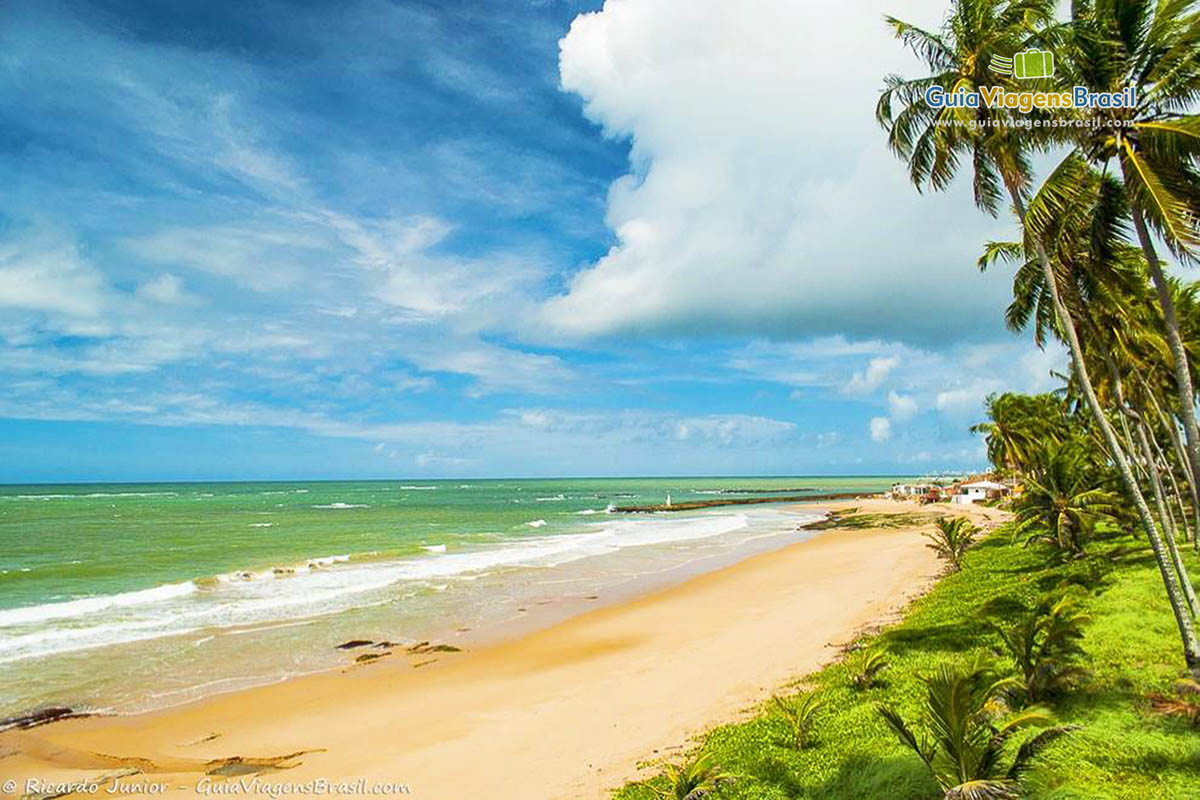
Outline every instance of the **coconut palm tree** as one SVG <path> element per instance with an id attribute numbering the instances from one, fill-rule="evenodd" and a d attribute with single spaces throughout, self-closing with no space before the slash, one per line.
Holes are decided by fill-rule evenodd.
<path id="1" fill-rule="evenodd" d="M 1025 492 L 1016 505 L 1014 536 L 1025 538 L 1027 542 L 1046 541 L 1061 552 L 1074 555 L 1082 554 L 1085 543 L 1091 536 L 1100 521 L 1111 518 L 1116 512 L 1117 498 L 1101 487 L 1095 471 L 1088 462 L 1087 454 L 1080 447 L 1065 445 L 1047 451 L 1044 467 L 1028 481 Z"/>
<path id="2" fill-rule="evenodd" d="M 816 717 L 825 704 L 824 700 L 813 692 L 786 701 L 776 695 L 772 695 L 772 701 L 787 722 L 793 747 L 798 751 L 805 749 L 811 742 Z"/>
<path id="3" fill-rule="evenodd" d="M 1070 203 L 1070 189 L 1086 185 L 1087 163 L 1082 157 L 1068 157 L 1033 198 L 1029 198 L 1031 148 L 1047 144 L 1033 139 L 1024 127 L 1012 124 L 1012 112 L 988 109 L 983 103 L 976 108 L 933 109 L 924 99 L 927 88 L 974 90 L 1002 82 L 989 68 L 992 55 L 1008 56 L 1033 44 L 1057 43 L 1063 31 L 1052 23 L 1053 0 L 954 0 L 942 29 L 936 33 L 893 18 L 886 18 L 898 38 L 926 63 L 932 74 L 917 80 L 888 75 L 875 113 L 887 132 L 890 147 L 909 165 L 910 179 L 919 189 L 927 185 L 938 191 L 950 185 L 963 158 L 971 158 L 975 203 L 994 215 L 1006 190 L 1024 231 L 1024 251 L 1033 255 L 1040 268 L 1057 326 L 1069 348 L 1074 378 L 1154 551 L 1168 599 L 1176 619 L 1188 668 L 1200 673 L 1200 643 L 1158 529 L 1113 426 L 1107 418 L 1093 387 L 1077 330 L 1060 293 L 1057 276 L 1047 251 L 1046 236 L 1054 216 Z"/>
<path id="4" fill-rule="evenodd" d="M 1200 153 L 1200 116 L 1190 113 L 1200 94 L 1200 17 L 1195 0 L 1077 0 L 1072 5 L 1072 23 L 1058 62 L 1065 67 L 1064 85 L 1081 85 L 1098 92 L 1119 92 L 1133 87 L 1137 101 L 1135 108 L 1094 108 L 1087 113 L 1089 125 L 1059 129 L 1072 135 L 1078 153 L 1101 165 L 1115 161 L 1120 170 L 1138 241 L 1143 252 L 1161 308 L 1192 474 L 1200 477 L 1200 430 L 1197 426 L 1194 387 L 1176 306 L 1151 235 L 1157 233 L 1173 254 L 1189 262 L 1200 258 L 1200 239 L 1195 216 L 1200 206 L 1200 175 L 1194 161 Z"/>
<path id="5" fill-rule="evenodd" d="M 1020 780 L 1031 765 L 1032 759 L 1053 740 L 1071 729 L 1067 727 L 1049 727 L 1021 745 L 1012 761 L 1005 766 L 1005 747 L 1015 734 L 1031 726 L 1046 726 L 1050 720 L 1047 714 L 1034 708 L 1005 718 L 1000 717 L 1002 695 L 1014 685 L 1014 678 L 996 680 L 992 671 L 978 661 L 966 667 L 944 666 L 923 680 L 926 686 L 925 732 L 919 735 L 894 708 L 880 707 L 879 712 L 904 745 L 914 751 L 930 771 L 940 787 L 946 800 L 1015 798 L 1020 796 Z"/>
<path id="6" fill-rule="evenodd" d="M 926 546 L 936 552 L 939 558 L 947 562 L 951 571 L 960 571 L 966 552 L 974 542 L 978 531 L 978 527 L 963 517 L 942 517 L 936 520 L 935 529 L 923 535 L 931 541 Z"/>
<path id="7" fill-rule="evenodd" d="M 720 770 L 714 763 L 711 754 L 701 754 L 682 765 L 667 764 L 666 769 L 667 786 L 653 788 L 656 794 L 662 800 L 702 800 L 717 791 L 721 784 L 732 779 L 733 776 Z"/>
<path id="8" fill-rule="evenodd" d="M 988 457 L 992 464 L 1011 473 L 1019 478 L 1027 472 L 1036 452 L 1049 442 L 1062 441 L 1068 434 L 1063 404 L 1051 394 L 1031 395 L 1004 393 L 990 395 L 986 400 L 986 409 L 989 420 L 971 427 L 971 432 L 985 434 Z"/>
<path id="9" fill-rule="evenodd" d="M 1017 616 L 1014 622 L 1007 626 L 993 625 L 1018 669 L 1018 685 L 1009 694 L 1022 704 L 1037 703 L 1048 699 L 1068 687 L 1072 682 L 1087 673 L 1076 663 L 1083 652 L 1080 642 L 1084 635 L 1084 627 L 1090 620 L 1073 598 L 1066 595 L 1044 601 L 1030 611 Z"/>
<path id="10" fill-rule="evenodd" d="M 1157 372 L 1167 354 L 1153 351 L 1154 327 L 1144 313 L 1152 304 L 1146 288 L 1146 265 L 1141 251 L 1122 241 L 1129 210 L 1120 181 L 1091 169 L 1080 171 L 1078 187 L 1059 186 L 1053 214 L 1046 214 L 1042 225 L 1064 303 L 1073 323 L 1084 333 L 1085 357 L 1097 366 L 1096 392 L 1106 407 L 1115 409 L 1132 465 L 1141 459 L 1163 530 L 1163 545 L 1193 618 L 1200 613 L 1200 606 L 1176 542 L 1174 518 L 1170 510 L 1155 457 L 1148 454 L 1157 447 L 1146 435 L 1145 412 L 1127 402 L 1123 376 L 1127 372 L 1137 377 L 1136 392 L 1145 385 L 1144 375 Z M 1031 261 L 1024 261 L 1014 281 L 1014 299 L 1006 314 L 1007 325 L 1015 332 L 1033 326 L 1035 342 L 1044 343 L 1051 328 L 1057 332 L 1057 321 L 1046 313 L 1048 291 L 1041 270 Z M 979 263 L 983 270 L 998 260 L 1015 260 L 1025 257 L 1024 243 L 989 243 Z"/>

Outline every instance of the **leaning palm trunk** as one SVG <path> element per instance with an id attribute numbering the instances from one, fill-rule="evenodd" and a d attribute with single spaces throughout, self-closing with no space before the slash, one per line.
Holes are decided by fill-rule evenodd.
<path id="1" fill-rule="evenodd" d="M 1191 469 L 1186 449 L 1177 426 L 1171 416 L 1166 413 L 1145 382 L 1140 380 L 1157 414 L 1161 426 L 1166 430 L 1181 471 L 1188 487 L 1192 508 L 1193 545 L 1200 554 L 1200 489 L 1197 482 L 1197 474 Z"/>
<path id="2" fill-rule="evenodd" d="M 1175 468 L 1166 452 L 1160 444 L 1150 420 L 1143 416 L 1143 423 L 1146 427 L 1148 439 L 1153 448 L 1157 463 L 1161 465 L 1161 474 L 1165 474 L 1171 490 L 1168 499 L 1173 499 L 1180 515 L 1175 525 L 1176 532 L 1182 531 L 1182 538 L 1185 543 L 1194 537 L 1189 525 L 1187 514 L 1182 493 L 1175 475 Z"/>
<path id="3" fill-rule="evenodd" d="M 1183 494 L 1180 490 L 1180 483 L 1175 478 L 1175 468 L 1160 448 L 1158 456 L 1163 463 L 1163 470 L 1171 486 L 1171 498 L 1175 500 L 1175 507 L 1180 513 L 1180 518 L 1175 526 L 1177 530 L 1183 530 L 1183 541 L 1188 542 L 1193 540 L 1195 536 L 1188 522 L 1188 513 L 1187 506 L 1183 504 Z"/>
<path id="4" fill-rule="evenodd" d="M 1090 412 L 1101 433 L 1118 471 L 1124 489 L 1134 504 L 1140 521 L 1150 541 L 1170 605 L 1178 626 L 1184 650 L 1185 661 L 1192 674 L 1200 675 L 1200 644 L 1167 551 L 1157 526 L 1133 475 L 1130 465 L 1113 429 L 1102 409 L 1087 371 L 1080 342 L 1071 317 L 1062 299 L 1056 276 L 1040 239 L 1033 237 L 1037 257 L 1054 309 L 1057 320 L 1067 341 L 1071 356 L 1072 366 Z M 1019 218 L 1024 226 L 1027 211 L 1018 188 L 1013 182 L 1005 181 Z"/>
<path id="5" fill-rule="evenodd" d="M 1200 476 L 1200 431 L 1197 424 L 1195 398 L 1186 352 L 1180 332 L 1178 317 L 1169 287 L 1152 241 L 1141 209 L 1134 207 L 1132 213 L 1135 228 L 1147 262 L 1163 315 L 1168 345 L 1171 352 L 1176 386 L 1186 441 L 1189 468 L 1194 476 Z"/>
<path id="6" fill-rule="evenodd" d="M 1144 422 L 1140 419 L 1135 427 L 1158 511 L 1168 552 L 1183 590 L 1192 617 L 1200 616 L 1200 606 L 1185 565 L 1179 552 L 1174 531 L 1174 521 L 1168 506 L 1154 455 Z"/>

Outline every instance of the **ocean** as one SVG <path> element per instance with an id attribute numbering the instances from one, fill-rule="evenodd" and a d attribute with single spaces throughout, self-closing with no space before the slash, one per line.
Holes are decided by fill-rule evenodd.
<path id="1" fill-rule="evenodd" d="M 896 480 L 890 477 L 490 480 L 0 486 L 0 686 L 0 718 L 54 705 L 89 711 L 124 712 L 174 705 L 208 694 L 338 667 L 353 659 L 335 645 L 356 638 L 410 642 L 432 640 L 467 646 L 507 630 L 519 630 L 523 620 L 559 618 L 804 538 L 800 525 L 815 518 L 778 504 L 733 506 L 664 514 L 612 514 L 615 506 L 677 502 L 780 493 L 878 492 Z"/>

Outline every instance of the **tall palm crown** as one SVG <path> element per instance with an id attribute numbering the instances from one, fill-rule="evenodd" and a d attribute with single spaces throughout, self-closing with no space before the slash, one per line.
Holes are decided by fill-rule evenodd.
<path id="1" fill-rule="evenodd" d="M 1030 202 L 1026 228 L 1039 236 L 1051 258 L 1062 300 L 1075 323 L 1092 334 L 1100 311 L 1111 321 L 1128 303 L 1128 297 L 1143 297 L 1146 281 L 1141 252 L 1127 243 L 1129 212 L 1121 182 L 1092 168 L 1076 153 L 1063 161 Z M 1035 343 L 1044 348 L 1050 334 L 1062 337 L 1042 267 L 1025 242 L 989 242 L 977 263 L 982 272 L 1001 260 L 1020 264 L 1013 278 L 1013 302 L 1006 311 L 1006 325 L 1016 333 L 1032 327 Z"/>
<path id="2" fill-rule="evenodd" d="M 1005 187 L 1025 187 L 1030 172 L 1026 154 L 1028 139 L 1006 125 L 991 126 L 1001 112 L 985 108 L 935 109 L 925 102 L 925 92 L 932 86 L 949 92 L 1003 84 L 1006 79 L 989 69 L 992 55 L 1009 56 L 1042 39 L 1053 15 L 1053 0 L 955 0 L 940 31 L 930 31 L 892 17 L 886 18 L 898 38 L 926 64 L 931 74 L 913 80 L 890 74 L 876 108 L 877 119 L 888 132 L 889 146 L 908 163 L 912 182 L 917 186 L 943 190 L 951 183 L 963 159 L 970 159 L 973 170 L 973 186 L 976 205 L 994 215 L 998 212 Z"/>
<path id="3" fill-rule="evenodd" d="M 1134 108 L 1097 108 L 1086 111 L 1088 126 L 1055 129 L 1067 133 L 1090 160 L 1101 164 L 1116 160 L 1125 179 L 1130 202 L 1178 257 L 1195 260 L 1200 244 L 1194 213 L 1200 206 L 1200 175 L 1193 160 L 1200 154 L 1200 116 L 1190 113 L 1200 97 L 1200 17 L 1195 0 L 1079 0 L 1073 4 L 1068 58 L 1059 59 L 1064 68 L 1063 82 L 1102 92 L 1118 92 L 1133 87 L 1138 102 Z"/>
<path id="4" fill-rule="evenodd" d="M 1040 449 L 1051 443 L 1062 442 L 1068 435 L 1064 406 L 1057 398 L 1048 394 L 1030 396 L 1005 393 L 987 397 L 986 404 L 989 421 L 972 426 L 972 432 L 984 434 L 989 458 L 993 464 L 1003 465 L 1019 475 L 1028 472 Z"/>

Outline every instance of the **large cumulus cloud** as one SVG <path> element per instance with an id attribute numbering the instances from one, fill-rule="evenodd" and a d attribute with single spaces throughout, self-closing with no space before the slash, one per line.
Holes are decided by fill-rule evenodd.
<path id="1" fill-rule="evenodd" d="M 939 1 L 821 4 L 791 0 L 749 0 L 737 3 L 688 0 L 608 0 L 601 11 L 579 16 L 559 45 L 562 86 L 584 98 L 585 112 L 611 136 L 631 139 L 631 172 L 612 183 L 606 219 L 617 240 L 608 253 L 576 274 L 563 294 L 547 301 L 543 317 L 558 334 L 569 336 L 718 333 L 793 337 L 837 333 L 920 343 L 999 336 L 1007 276 L 975 274 L 973 263 L 983 240 L 1008 235 L 1008 220 L 994 221 L 974 211 L 965 185 L 949 195 L 918 198 L 872 117 L 883 75 L 894 70 L 914 74 L 921 66 L 893 40 L 882 19 L 886 10 L 935 27 L 943 10 Z"/>

